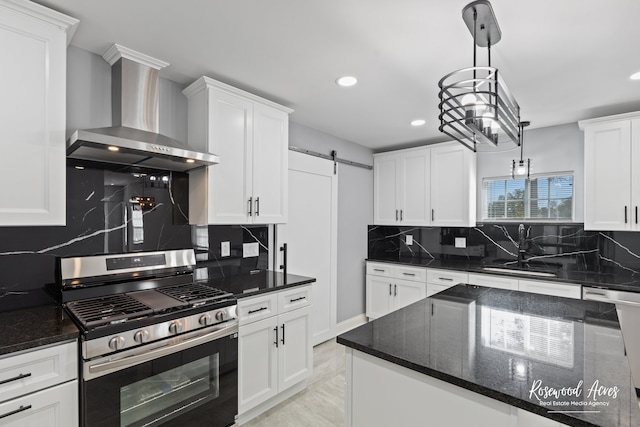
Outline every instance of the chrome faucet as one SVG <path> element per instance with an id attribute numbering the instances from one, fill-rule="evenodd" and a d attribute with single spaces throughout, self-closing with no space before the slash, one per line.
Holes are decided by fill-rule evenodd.
<path id="1" fill-rule="evenodd" d="M 526 251 L 525 247 L 526 243 L 525 228 L 524 224 L 520 223 L 518 229 L 518 234 L 519 238 L 518 247 L 518 267 L 522 267 L 524 263 Z"/>

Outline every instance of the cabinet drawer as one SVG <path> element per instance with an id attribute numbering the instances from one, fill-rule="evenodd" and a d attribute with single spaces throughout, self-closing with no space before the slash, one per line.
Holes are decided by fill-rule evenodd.
<path id="1" fill-rule="evenodd" d="M 426 273 L 426 268 L 413 267 L 399 266 L 395 266 L 395 270 L 394 274 L 395 278 L 406 280 L 415 281 L 426 283 L 427 274 Z"/>
<path id="2" fill-rule="evenodd" d="M 392 264 L 374 263 L 367 262 L 366 266 L 366 273 L 370 275 L 381 276 L 386 277 L 390 277 L 393 275 L 392 270 Z"/>
<path id="3" fill-rule="evenodd" d="M 78 382 L 75 380 L 8 401 L 0 404 L 0 416 L 2 420 L 2 426 L 11 427 L 35 426 L 42 427 L 73 427 L 78 426 Z"/>
<path id="4" fill-rule="evenodd" d="M 464 273 L 447 270 L 431 269 L 427 269 L 427 282 L 431 284 L 437 284 L 451 286 L 455 285 L 459 283 L 467 283 L 468 279 L 468 274 Z"/>
<path id="5" fill-rule="evenodd" d="M 563 297 L 577 299 L 581 299 L 581 285 L 576 284 L 547 282 L 531 280 L 519 280 L 519 290 L 525 292 Z"/>
<path id="6" fill-rule="evenodd" d="M 277 294 L 273 293 L 270 293 L 265 295 L 244 299 L 239 299 L 237 309 L 238 311 L 239 325 L 246 324 L 277 315 Z"/>
<path id="7" fill-rule="evenodd" d="M 468 283 L 474 285 L 483 286 L 502 289 L 513 290 L 518 290 L 518 280 L 506 277 L 487 274 L 468 274 Z"/>
<path id="8" fill-rule="evenodd" d="M 311 304 L 311 298 L 312 286 L 310 285 L 292 288 L 288 290 L 282 291 L 278 293 L 278 310 L 279 314 L 299 308 L 307 306 Z"/>
<path id="9" fill-rule="evenodd" d="M 454 286 L 453 284 L 449 285 L 432 284 L 430 283 L 428 284 L 427 285 L 427 291 L 426 296 L 429 297 L 440 292 L 445 290 L 452 286 Z"/>
<path id="10" fill-rule="evenodd" d="M 78 356 L 77 343 L 73 342 L 8 356 L 0 360 L 0 402 L 15 398 L 45 388 L 77 378 L 78 368 L 77 364 Z"/>

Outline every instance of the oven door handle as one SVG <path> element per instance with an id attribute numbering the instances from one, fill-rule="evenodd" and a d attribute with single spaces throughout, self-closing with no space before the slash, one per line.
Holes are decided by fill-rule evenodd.
<path id="1" fill-rule="evenodd" d="M 132 349 L 131 353 L 127 352 L 109 356 L 93 361 L 85 362 L 85 380 L 89 380 L 114 372 L 168 355 L 175 353 L 221 338 L 237 333 L 238 329 L 238 321 L 224 323 L 215 330 L 202 335 L 202 330 L 194 338 L 192 334 L 186 334 L 182 337 L 184 340 L 176 344 L 174 340 L 167 340 L 171 343 L 167 344 L 160 342 L 158 347 L 149 349 L 149 346 L 143 346 Z M 120 356 L 122 357 L 115 360 L 112 358 Z M 98 362 L 106 359 L 108 361 L 101 363 Z M 174 338 L 179 338 L 182 336 L 178 336 Z"/>

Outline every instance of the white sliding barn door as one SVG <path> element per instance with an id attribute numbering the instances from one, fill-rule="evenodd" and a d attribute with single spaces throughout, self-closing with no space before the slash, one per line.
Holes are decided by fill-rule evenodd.
<path id="1" fill-rule="evenodd" d="M 328 160 L 296 152 L 289 151 L 289 194 L 288 223 L 277 226 L 277 248 L 281 247 L 283 243 L 287 243 L 288 255 L 287 272 L 317 278 L 313 285 L 311 326 L 313 346 L 336 336 L 337 304 L 336 300 L 337 286 L 337 184 L 338 178 L 333 172 L 333 162 Z"/>

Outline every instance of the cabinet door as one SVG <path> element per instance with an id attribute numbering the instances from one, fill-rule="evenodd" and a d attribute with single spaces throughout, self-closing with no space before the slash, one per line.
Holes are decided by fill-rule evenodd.
<path id="1" fill-rule="evenodd" d="M 634 119 L 631 123 L 632 128 L 631 133 L 631 192 L 631 212 L 628 220 L 631 222 L 631 229 L 636 230 L 640 230 L 640 119 Z"/>
<path id="2" fill-rule="evenodd" d="M 366 316 L 371 319 L 383 316 L 392 310 L 393 287 L 391 283 L 391 279 L 367 275 L 366 280 Z"/>
<path id="3" fill-rule="evenodd" d="M 69 382 L 26 395 L 0 404 L 0 415 L 2 415 L 2 427 L 77 427 L 79 422 L 78 395 L 78 384 L 77 379 Z"/>
<path id="4" fill-rule="evenodd" d="M 585 213 L 585 230 L 626 230 L 630 228 L 631 162 L 630 156 L 631 124 L 629 120 L 595 124 L 585 127 Z"/>
<path id="5" fill-rule="evenodd" d="M 399 218 L 402 225 L 415 226 L 423 226 L 430 225 L 431 221 L 430 186 L 430 150 L 426 148 L 422 149 L 409 151 L 402 154 L 399 159 L 400 164 L 399 169 L 400 175 L 398 205 L 400 212 Z"/>
<path id="6" fill-rule="evenodd" d="M 277 316 L 239 327 L 238 348 L 239 353 L 238 370 L 239 391 L 238 396 L 238 403 L 239 413 L 242 413 L 278 394 L 278 380 L 277 376 L 278 362 L 278 350 L 275 343 L 278 325 Z"/>
<path id="7" fill-rule="evenodd" d="M 62 18 L 48 23 L 48 10 L 35 4 L 28 7 L 36 12 L 36 18 L 9 9 L 20 9 L 19 5 L 0 6 L 0 56 L 12 59 L 5 60 L 0 68 L 0 114 L 2 121 L 0 128 L 0 177 L 4 183 L 0 192 L 0 225 L 65 225 L 66 153 L 65 141 L 66 121 L 66 60 L 67 38 Z M 19 185 L 8 184 L 16 181 Z"/>
<path id="8" fill-rule="evenodd" d="M 254 106 L 253 178 L 253 222 L 261 224 L 283 223 L 287 222 L 288 201 L 287 197 L 288 191 L 288 114 L 284 112 L 268 106 L 257 103 Z"/>
<path id="9" fill-rule="evenodd" d="M 398 155 L 393 154 L 389 155 L 382 155 L 374 157 L 374 225 L 394 225 L 398 223 L 399 219 L 399 209 L 397 199 L 397 189 L 399 185 Z"/>
<path id="10" fill-rule="evenodd" d="M 417 282 L 405 280 L 394 279 L 393 284 L 393 294 L 394 298 L 393 309 L 396 310 L 420 300 L 426 297 L 426 283 Z"/>
<path id="11" fill-rule="evenodd" d="M 431 149 L 431 192 L 432 226 L 475 226 L 476 190 L 475 181 L 476 177 L 475 154 L 459 144 L 445 144 Z"/>
<path id="12" fill-rule="evenodd" d="M 310 376 L 313 370 L 313 360 L 312 356 L 313 348 L 311 342 L 310 308 L 302 308 L 278 316 L 280 329 L 279 338 L 278 375 L 279 393 L 287 388 L 294 385 Z"/>
<path id="13" fill-rule="evenodd" d="M 440 350 L 431 356 L 431 362 L 434 368 L 453 374 L 462 375 L 467 373 L 473 361 L 475 346 L 475 301 L 454 301 L 435 297 L 431 298 L 432 312 L 429 334 L 431 348 L 436 348 Z"/>
<path id="14" fill-rule="evenodd" d="M 208 147 L 209 151 L 220 156 L 220 163 L 209 167 L 196 170 L 190 173 L 190 222 L 200 224 L 243 224 L 249 221 L 249 200 L 252 190 L 252 152 L 253 128 L 252 124 L 253 104 L 239 96 L 216 89 L 208 92 L 208 126 L 206 138 L 209 142 Z M 199 186 L 203 181 L 207 184 Z"/>

